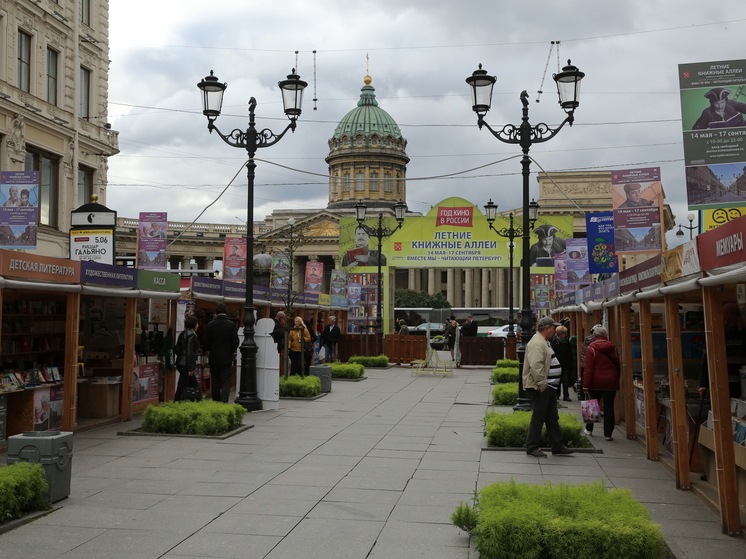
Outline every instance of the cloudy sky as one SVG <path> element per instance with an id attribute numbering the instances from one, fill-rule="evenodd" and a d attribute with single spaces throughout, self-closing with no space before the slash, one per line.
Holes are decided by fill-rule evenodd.
<path id="1" fill-rule="evenodd" d="M 566 127 L 552 141 L 532 147 L 532 156 L 545 171 L 605 170 L 660 166 L 667 201 L 681 223 L 687 214 L 677 69 L 679 64 L 745 58 L 746 4 L 722 0 L 631 0 L 497 1 L 350 0 L 284 0 L 276 2 L 225 0 L 220 2 L 111 0 L 109 121 L 119 133 L 120 154 L 110 159 L 107 205 L 124 217 L 136 217 L 140 211 L 167 211 L 171 220 L 192 221 L 207 207 L 199 222 L 239 223 L 246 220 L 246 151 L 230 147 L 206 129 L 197 83 L 211 71 L 228 85 L 218 126 L 224 132 L 247 126 L 248 99 L 256 97 L 258 126 L 280 132 L 287 125 L 277 84 L 294 66 L 308 85 L 298 129 L 276 145 L 258 152 L 254 219 L 262 219 L 277 208 L 325 208 L 328 197 L 327 165 L 328 141 L 341 118 L 356 105 L 366 72 L 372 76 L 379 105 L 396 120 L 408 142 L 407 202 L 411 210 L 424 212 L 444 198 L 458 194 L 481 207 L 491 197 L 503 210 L 522 206 L 520 164 L 518 146 L 505 145 L 477 126 L 465 80 L 481 63 L 497 80 L 488 121 L 494 127 L 521 121 L 520 91 L 529 91 L 531 123 L 559 124 L 563 118 L 551 75 L 569 58 L 586 74 L 574 127 Z M 539 193 L 532 175 L 532 196 Z"/>

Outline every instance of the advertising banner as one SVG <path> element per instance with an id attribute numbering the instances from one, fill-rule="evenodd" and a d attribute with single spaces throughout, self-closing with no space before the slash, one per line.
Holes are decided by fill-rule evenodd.
<path id="1" fill-rule="evenodd" d="M 741 175 L 746 159 L 746 122 L 743 117 L 746 112 L 746 60 L 733 60 L 679 65 L 680 93 L 688 201 L 690 208 L 707 209 L 733 206 L 746 201 L 746 179 Z"/>
<path id="2" fill-rule="evenodd" d="M 166 212 L 140 212 L 139 216 L 137 268 L 141 269 L 158 270 L 163 270 L 167 269 L 167 260 L 166 256 L 167 240 L 167 231 L 168 225 Z"/>
<path id="3" fill-rule="evenodd" d="M 662 248 L 661 219 L 662 187 L 659 167 L 612 171 L 612 202 L 614 210 L 614 236 L 616 253 L 660 252 Z"/>
<path id="4" fill-rule="evenodd" d="M 39 173 L 35 171 L 5 171 L 0 174 L 0 227 L 0 248 L 29 249 L 35 249 L 37 241 L 37 229 L 39 217 L 38 199 L 39 191 Z"/>
<path id="5" fill-rule="evenodd" d="M 589 270 L 590 274 L 613 273 L 618 272 L 618 259 L 615 251 L 614 228 L 614 216 L 613 212 L 586 213 L 587 246 Z"/>
<path id="6" fill-rule="evenodd" d="M 243 237 L 226 237 L 224 245 L 223 268 L 223 279 L 227 281 L 245 281 L 247 263 L 246 259 L 247 251 L 247 239 Z"/>
<path id="7" fill-rule="evenodd" d="M 276 254 L 271 258 L 273 259 L 272 266 L 272 279 L 271 286 L 278 289 L 290 289 L 290 261 L 286 254 Z"/>
<path id="8" fill-rule="evenodd" d="M 700 216 L 700 232 L 709 231 L 724 224 L 734 220 L 746 214 L 746 206 L 735 206 L 715 209 L 705 210 L 698 212 Z"/>
<path id="9" fill-rule="evenodd" d="M 331 270 L 330 287 L 330 296 L 333 298 L 346 298 L 347 296 L 346 292 L 347 274 L 344 270 L 338 269 Z M 331 304 L 339 304 L 334 302 Z"/>
<path id="10" fill-rule="evenodd" d="M 554 289 L 557 294 L 561 293 L 573 291 L 576 289 L 568 285 L 568 268 L 567 253 L 563 253 L 554 256 L 554 267 L 555 271 L 554 278 Z"/>
<path id="11" fill-rule="evenodd" d="M 746 261 L 746 248 L 743 237 L 746 230 L 746 215 L 736 220 L 727 223 L 711 231 L 701 234 L 696 238 L 699 258 L 702 270 L 709 270 Z"/>
<path id="12" fill-rule="evenodd" d="M 572 286 L 576 290 L 578 286 L 590 284 L 591 280 L 589 269 L 589 264 L 586 239 L 582 238 L 574 239 L 567 239 L 567 266 L 568 270 L 567 275 L 568 281 L 568 285 Z"/>
<path id="13" fill-rule="evenodd" d="M 321 289 L 323 280 L 323 262 L 315 261 L 309 261 L 306 263 L 305 280 L 305 292 L 318 294 L 321 293 Z"/>
<path id="14" fill-rule="evenodd" d="M 114 265 L 115 254 L 114 229 L 99 229 L 77 230 L 70 230 L 70 260 L 93 261 L 103 264 Z"/>

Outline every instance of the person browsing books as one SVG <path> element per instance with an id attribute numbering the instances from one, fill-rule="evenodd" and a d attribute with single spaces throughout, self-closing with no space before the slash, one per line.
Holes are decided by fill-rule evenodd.
<path id="1" fill-rule="evenodd" d="M 342 264 L 343 267 L 357 266 L 378 266 L 380 260 L 380 265 L 386 266 L 386 256 L 376 250 L 370 249 L 368 245 L 373 233 L 373 229 L 365 224 L 359 224 L 356 228 L 354 233 L 355 241 L 355 248 L 348 250 L 343 257 Z"/>

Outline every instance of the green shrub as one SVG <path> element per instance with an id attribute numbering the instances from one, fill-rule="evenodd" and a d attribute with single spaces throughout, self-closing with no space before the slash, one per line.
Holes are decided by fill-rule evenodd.
<path id="1" fill-rule="evenodd" d="M 472 517 L 463 509 L 464 503 L 460 504 L 451 520 L 475 522 L 476 526 L 473 530 L 477 549 L 482 559 L 544 558 L 565 559 L 658 559 L 666 546 L 659 527 L 651 522 L 647 510 L 632 497 L 630 490 L 605 488 L 602 482 L 579 485 L 535 485 L 519 484 L 511 482 L 498 482 L 481 489 Z"/>
<path id="2" fill-rule="evenodd" d="M 203 435 L 216 436 L 222 435 L 241 426 L 246 409 L 240 405 L 205 400 L 200 402 L 189 402 L 183 401 L 162 403 L 156 406 L 149 406 L 143 413 L 142 431 L 151 433 Z"/>
<path id="3" fill-rule="evenodd" d="M 498 367 L 493 370 L 491 377 L 491 383 L 517 383 L 519 379 L 519 372 L 517 368 L 509 367 Z"/>
<path id="4" fill-rule="evenodd" d="M 353 363 L 343 364 L 339 362 L 330 364 L 332 371 L 332 378 L 342 378 L 357 379 L 363 376 L 365 368 L 361 363 Z"/>
<path id="5" fill-rule="evenodd" d="M 515 368 L 519 368 L 519 361 L 515 360 L 507 359 L 501 359 L 496 361 L 496 367 L 501 368 L 508 368 L 506 367 Z"/>
<path id="6" fill-rule="evenodd" d="M 387 356 L 383 355 L 366 357 L 362 356 L 351 356 L 348 360 L 349 363 L 356 363 L 361 364 L 365 367 L 389 367 L 389 360 Z"/>
<path id="7" fill-rule="evenodd" d="M 442 343 L 445 341 L 445 337 L 441 335 L 437 335 L 432 338 L 431 342 L 436 343 Z"/>
<path id="8" fill-rule="evenodd" d="M 505 413 L 492 412 L 485 414 L 485 432 L 488 446 L 498 447 L 519 448 L 524 447 L 532 414 L 527 412 Z M 564 444 L 569 447 L 582 448 L 593 446 L 581 435 L 581 431 L 584 426 L 573 413 L 559 413 L 559 423 Z M 544 425 L 540 439 L 539 445 L 543 447 L 550 447 L 546 432 L 546 428 Z"/>
<path id="9" fill-rule="evenodd" d="M 478 523 L 479 515 L 477 508 L 472 506 L 467 503 L 461 502 L 451 516 L 451 522 L 462 530 L 471 534 L 475 530 Z"/>
<path id="10" fill-rule="evenodd" d="M 309 398 L 319 395 L 321 388 L 321 381 L 319 377 L 313 375 L 309 375 L 305 377 L 301 377 L 297 375 L 293 375 L 286 378 L 280 377 L 280 397 L 302 397 Z"/>
<path id="11" fill-rule="evenodd" d="M 0 468 L 0 524 L 23 516 L 32 512 L 51 508 L 48 498 L 49 488 L 42 465 L 25 462 L 16 462 L 8 466 Z"/>
<path id="12" fill-rule="evenodd" d="M 498 384 L 492 390 L 492 405 L 514 405 L 517 403 L 518 393 L 518 382 L 508 382 L 510 383 Z"/>

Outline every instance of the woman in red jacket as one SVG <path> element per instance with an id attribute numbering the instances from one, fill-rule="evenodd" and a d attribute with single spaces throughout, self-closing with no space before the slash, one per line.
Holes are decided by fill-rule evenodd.
<path id="1" fill-rule="evenodd" d="M 583 377 L 583 390 L 590 394 L 590 399 L 596 399 L 603 402 L 604 416 L 604 435 L 607 441 L 611 441 L 615 425 L 614 402 L 616 393 L 620 386 L 620 364 L 615 345 L 608 340 L 608 331 L 602 327 L 596 327 L 594 331 L 595 339 L 591 342 L 585 355 L 585 365 Z M 594 423 L 587 423 L 584 433 L 588 436 L 592 434 Z"/>

